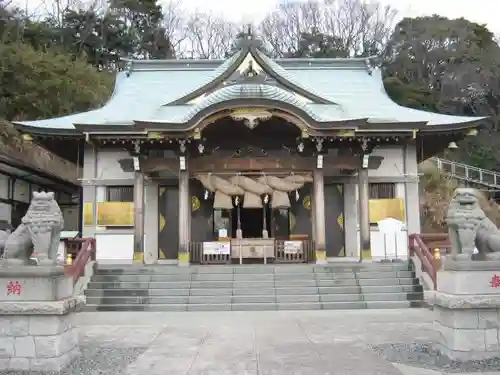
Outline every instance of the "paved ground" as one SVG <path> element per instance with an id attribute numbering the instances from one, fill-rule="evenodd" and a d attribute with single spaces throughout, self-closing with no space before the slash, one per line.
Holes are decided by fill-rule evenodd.
<path id="1" fill-rule="evenodd" d="M 425 309 L 397 310 L 262 312 L 151 313 L 81 313 L 78 317 L 81 333 L 81 343 L 84 350 L 84 358 L 70 370 L 68 374 L 173 375 L 346 375 L 440 375 L 442 372 L 389 363 L 369 346 L 387 343 L 431 342 L 437 337 L 432 328 L 432 312 Z M 120 362 L 109 363 L 116 357 Z"/>
<path id="2" fill-rule="evenodd" d="M 419 362 L 419 367 L 389 362 L 374 349 L 387 346 L 406 347 L 398 344 L 424 344 L 432 342 L 438 338 L 432 328 L 432 312 L 425 309 L 407 309 L 403 310 L 357 310 L 335 311 L 257 312 L 107 313 L 80 313 L 77 318 L 80 331 L 82 356 L 60 375 L 294 375 L 440 375 L 448 373 L 425 368 L 431 366 L 432 359 L 426 360 L 424 367 L 416 358 L 425 358 L 425 351 L 412 353 L 406 356 L 410 361 L 401 361 L 407 364 Z M 492 365 L 500 369 L 499 360 L 482 365 L 446 367 L 449 372 L 464 372 L 472 368 L 490 369 Z M 4 375 L 38 375 L 26 372 L 9 372 Z M 483 374 L 500 375 L 500 372 L 467 372 L 476 375 Z M 398 349 L 396 357 L 403 352 Z"/>

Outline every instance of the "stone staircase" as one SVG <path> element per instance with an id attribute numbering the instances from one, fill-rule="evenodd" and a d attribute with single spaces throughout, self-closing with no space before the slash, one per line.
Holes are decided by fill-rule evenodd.
<path id="1" fill-rule="evenodd" d="M 340 309 L 390 308 L 418 307 L 423 305 L 423 291 L 416 278 L 410 262 L 385 264 L 340 264 L 320 266 L 316 265 L 275 265 L 193 266 L 184 268 L 175 266 L 124 266 L 98 265 L 85 293 L 87 300 L 86 311 L 160 311 L 283 310 Z"/>

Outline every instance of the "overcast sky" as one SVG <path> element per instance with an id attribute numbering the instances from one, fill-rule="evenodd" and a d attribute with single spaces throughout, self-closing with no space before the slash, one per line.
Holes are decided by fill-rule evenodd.
<path id="1" fill-rule="evenodd" d="M 400 17 L 409 16 L 413 16 L 430 15 L 435 13 L 450 18 L 457 18 L 464 17 L 472 21 L 483 24 L 487 24 L 491 31 L 500 32 L 500 0 L 386 0 L 379 0 L 379 2 L 385 5 L 390 5 L 398 10 Z M 271 10 L 276 6 L 277 0 L 252 0 L 248 1 L 240 0 L 183 0 L 184 5 L 195 8 L 207 9 L 223 13 L 234 21 L 241 21 L 248 22 L 247 19 L 252 19 L 255 21 L 262 18 L 264 14 Z"/>
<path id="2" fill-rule="evenodd" d="M 498 34 L 500 33 L 500 0 L 377 0 L 382 4 L 389 5 L 398 10 L 399 18 L 406 16 L 412 17 L 417 16 L 437 14 L 450 18 L 457 18 L 464 17 L 472 21 L 482 24 L 487 24 L 490 30 Z M 183 5 L 187 8 L 195 9 L 197 8 L 223 14 L 233 21 L 246 23 L 251 22 L 257 22 L 262 19 L 264 15 L 273 9 L 279 1 L 288 1 L 286 0 L 181 0 Z M 47 4 L 55 3 L 55 0 L 13 0 L 24 8 L 27 4 L 32 11 L 44 3 Z M 92 0 L 78 0 L 84 3 L 94 1 Z M 100 0 L 104 2 L 107 0 Z"/>

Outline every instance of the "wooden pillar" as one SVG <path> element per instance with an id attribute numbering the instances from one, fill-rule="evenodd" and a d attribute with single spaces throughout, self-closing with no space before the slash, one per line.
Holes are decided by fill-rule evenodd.
<path id="1" fill-rule="evenodd" d="M 358 171 L 358 195 L 359 215 L 360 237 L 360 261 L 365 257 L 371 256 L 370 233 L 369 203 L 369 193 L 368 172 L 368 168 L 360 168 Z"/>
<path id="2" fill-rule="evenodd" d="M 189 253 L 190 231 L 190 209 L 189 186 L 189 174 L 187 170 L 182 170 L 179 174 L 179 248 L 178 261 L 179 265 L 189 265 Z"/>
<path id="3" fill-rule="evenodd" d="M 140 171 L 135 171 L 134 178 L 134 207 L 135 211 L 134 218 L 134 261 L 138 261 L 143 262 L 144 260 L 144 173 Z"/>
<path id="4" fill-rule="evenodd" d="M 316 263 L 326 263 L 326 244 L 325 221 L 325 208 L 324 185 L 324 179 L 323 170 L 316 168 L 313 174 L 313 197 L 314 205 L 313 205 L 315 220 L 314 219 L 316 254 Z"/>

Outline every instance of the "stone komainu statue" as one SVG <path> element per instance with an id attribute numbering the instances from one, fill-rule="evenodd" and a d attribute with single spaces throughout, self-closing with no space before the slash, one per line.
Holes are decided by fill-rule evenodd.
<path id="1" fill-rule="evenodd" d="M 33 253 L 36 253 L 39 265 L 51 265 L 56 263 L 57 252 L 60 239 L 60 233 L 63 227 L 64 223 L 61 210 L 54 198 L 54 193 L 37 192 L 33 192 L 33 197 L 26 214 L 22 219 L 20 224 L 15 231 L 10 234 L 8 232 L 6 236 L 0 235 L 0 253 L 3 246 L 3 257 L 7 262 L 29 264 L 29 259 Z M 2 237 L 4 240 L 2 245 Z"/>
<path id="2" fill-rule="evenodd" d="M 448 227 L 449 236 L 452 248 L 452 257 L 457 260 L 471 260 L 475 248 L 482 258 L 493 260 L 500 260 L 500 231 L 496 226 L 486 215 L 480 205 L 481 193 L 475 189 L 465 188 L 457 188 L 449 205 L 446 219 Z"/>

